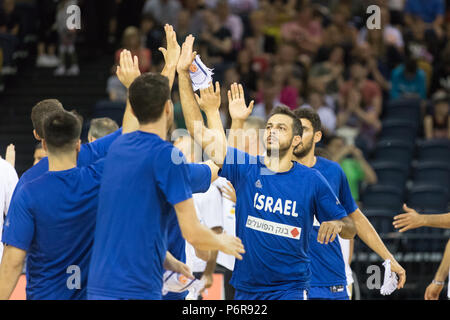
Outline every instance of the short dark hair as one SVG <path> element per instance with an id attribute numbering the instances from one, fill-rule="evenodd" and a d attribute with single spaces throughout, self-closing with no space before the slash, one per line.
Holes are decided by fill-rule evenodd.
<path id="1" fill-rule="evenodd" d="M 156 73 L 145 73 L 137 78 L 131 85 L 129 89 L 129 98 L 133 112 L 141 124 L 156 122 L 161 117 L 166 103 L 170 98 L 170 90 L 168 78 Z"/>
<path id="2" fill-rule="evenodd" d="M 297 108 L 294 112 L 295 116 L 300 120 L 301 119 L 306 119 L 310 121 L 312 125 L 314 132 L 317 132 L 322 130 L 322 125 L 320 117 L 316 111 L 312 109 L 308 108 Z"/>
<path id="3" fill-rule="evenodd" d="M 76 115 L 67 111 L 57 111 L 52 113 L 45 119 L 44 126 L 44 137 L 47 147 L 50 152 L 60 152 L 71 151 L 75 144 L 80 138 L 82 127 L 80 122 Z"/>
<path id="4" fill-rule="evenodd" d="M 55 99 L 47 99 L 39 102 L 32 108 L 31 116 L 32 124 L 33 122 L 33 127 L 38 135 L 43 139 L 44 133 L 44 122 L 47 116 L 55 111 L 59 111 L 64 110 L 63 106 L 59 100 Z"/>
<path id="5" fill-rule="evenodd" d="M 281 114 L 286 115 L 292 119 L 293 121 L 293 125 L 292 129 L 294 136 L 298 134 L 301 138 L 303 135 L 303 127 L 300 121 L 291 110 L 290 108 L 284 105 L 279 105 L 273 109 L 269 117 L 270 118 L 274 116 L 274 115 Z"/>

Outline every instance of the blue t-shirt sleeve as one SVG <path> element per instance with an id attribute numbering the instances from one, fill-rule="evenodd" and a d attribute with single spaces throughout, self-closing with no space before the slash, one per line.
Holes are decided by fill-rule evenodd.
<path id="1" fill-rule="evenodd" d="M 7 218 L 4 225 L 2 242 L 8 245 L 27 251 L 31 244 L 34 236 L 35 224 L 33 215 L 31 209 L 31 204 L 30 199 L 27 195 L 26 190 L 23 189 L 18 192 L 12 202 L 8 212 Z"/>
<path id="2" fill-rule="evenodd" d="M 192 193 L 202 193 L 206 192 L 210 188 L 211 182 L 211 170 L 209 166 L 204 164 L 197 164 L 191 163 L 187 164 L 189 177 Z"/>
<path id="3" fill-rule="evenodd" d="M 232 183 L 236 190 L 238 190 L 241 184 L 249 174 L 251 167 L 257 164 L 258 158 L 249 155 L 249 154 L 242 151 L 234 148 L 228 147 L 227 152 L 222 169 L 219 172 L 219 176 L 224 177 Z"/>
<path id="4" fill-rule="evenodd" d="M 97 161 L 93 164 L 87 167 L 86 170 L 88 170 L 90 174 L 94 179 L 95 182 L 99 184 L 100 184 L 103 172 L 104 166 L 106 159 L 107 158 L 101 158 L 101 159 Z M 83 170 L 83 169 L 84 168 L 80 169 Z"/>
<path id="5" fill-rule="evenodd" d="M 315 170 L 315 176 L 316 174 L 315 183 L 315 189 L 314 204 L 316 216 L 319 222 L 321 223 L 325 221 L 339 220 L 347 216 L 347 214 L 344 208 L 328 183 L 321 173 Z"/>
<path id="6" fill-rule="evenodd" d="M 188 168 L 184 156 L 180 151 L 172 146 L 163 148 L 157 157 L 157 160 L 154 167 L 154 172 L 159 188 L 165 196 L 167 200 L 172 206 L 189 199 L 192 198 L 192 191 L 189 179 Z M 176 153 L 178 152 L 178 159 L 184 159 L 181 163 L 176 164 L 173 160 L 172 155 L 172 151 Z"/>
<path id="7" fill-rule="evenodd" d="M 106 156 L 111 145 L 122 133 L 122 127 L 116 131 L 91 143 L 82 145 L 78 158 L 78 167 L 88 166 L 94 163 L 100 159 L 106 157 Z"/>
<path id="8" fill-rule="evenodd" d="M 346 175 L 345 174 L 341 168 L 339 166 L 340 174 L 340 190 L 339 199 L 342 205 L 348 214 L 350 214 L 356 211 L 358 207 L 354 200 L 353 196 L 352 196 L 351 192 Z"/>

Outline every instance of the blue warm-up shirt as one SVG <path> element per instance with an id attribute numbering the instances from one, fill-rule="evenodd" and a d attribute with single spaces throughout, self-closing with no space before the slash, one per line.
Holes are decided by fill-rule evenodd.
<path id="1" fill-rule="evenodd" d="M 236 260 L 235 268 L 232 276 L 231 283 L 236 289 L 248 292 L 256 292 L 277 291 L 303 288 L 308 289 L 311 275 L 308 250 L 314 215 L 321 221 L 337 220 L 346 216 L 347 214 L 327 182 L 317 170 L 295 163 L 289 172 L 277 173 L 271 171 L 265 166 L 263 157 L 253 157 L 236 149 L 228 148 L 226 158 L 220 175 L 230 181 L 236 189 L 237 198 L 236 211 L 236 234 L 243 242 L 246 252 L 243 256 L 243 260 Z"/>
<path id="2" fill-rule="evenodd" d="M 100 191 L 95 238 L 88 280 L 88 294 L 125 299 L 162 299 L 163 265 L 167 249 L 167 230 L 170 216 L 174 214 L 172 206 L 192 198 L 192 194 L 186 164 L 182 161 L 176 164 L 173 158 L 184 159 L 180 151 L 154 134 L 138 131 L 120 137 L 112 144 L 107 156 Z"/>

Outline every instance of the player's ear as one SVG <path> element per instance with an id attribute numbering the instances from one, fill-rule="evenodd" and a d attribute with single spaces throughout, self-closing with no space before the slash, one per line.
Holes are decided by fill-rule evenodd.
<path id="1" fill-rule="evenodd" d="M 40 137 L 37 133 L 35 129 L 33 130 L 33 134 L 36 140 L 41 141 L 44 139 Z"/>
<path id="2" fill-rule="evenodd" d="M 317 143 L 321 141 L 323 136 L 323 135 L 322 131 L 317 131 L 316 133 L 315 131 L 314 138 L 314 143 Z"/>
<path id="3" fill-rule="evenodd" d="M 294 149 L 300 145 L 302 141 L 302 140 L 301 136 L 297 135 L 296 134 L 293 138 L 292 145 L 294 148 Z"/>

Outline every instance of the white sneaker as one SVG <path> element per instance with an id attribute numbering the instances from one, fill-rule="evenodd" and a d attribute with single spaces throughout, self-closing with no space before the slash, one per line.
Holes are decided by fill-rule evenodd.
<path id="1" fill-rule="evenodd" d="M 80 72 L 79 66 L 76 64 L 74 65 L 72 65 L 67 72 L 67 75 L 70 76 L 78 76 Z"/>
<path id="2" fill-rule="evenodd" d="M 49 58 L 46 54 L 38 56 L 36 63 L 36 66 L 39 67 L 48 67 L 49 59 Z"/>
<path id="3" fill-rule="evenodd" d="M 48 57 L 48 61 L 49 67 L 56 67 L 60 64 L 60 60 L 57 56 L 53 55 L 49 56 L 46 57 Z"/>
<path id="4" fill-rule="evenodd" d="M 66 73 L 66 69 L 64 65 L 59 66 L 54 72 L 54 75 L 57 76 L 64 76 Z"/>

